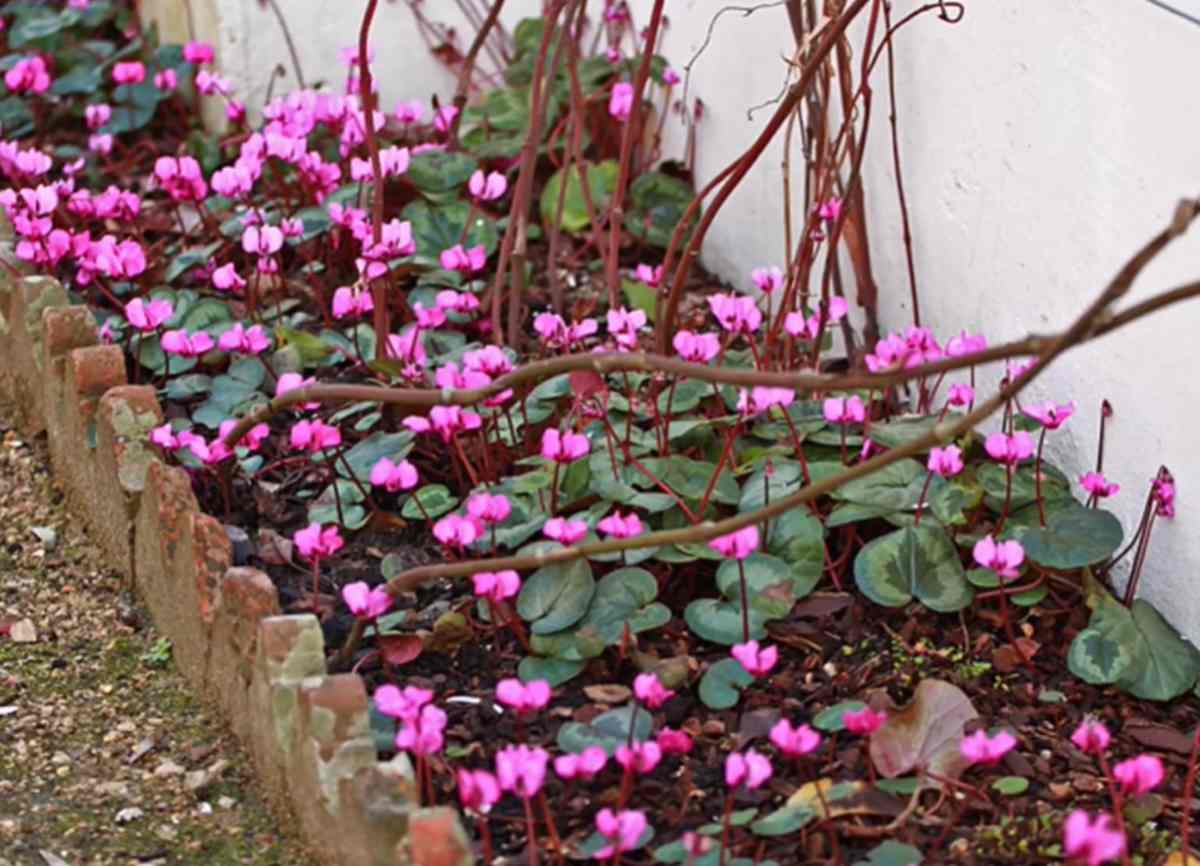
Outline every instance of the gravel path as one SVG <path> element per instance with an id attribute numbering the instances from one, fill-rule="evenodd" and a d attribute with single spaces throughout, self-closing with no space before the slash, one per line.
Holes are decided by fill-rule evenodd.
<path id="1" fill-rule="evenodd" d="M 45 448 L 22 440 L 5 422 L 0 425 L 0 866 L 72 866 L 120 864 L 298 866 L 312 861 L 294 843 L 281 837 L 279 827 L 253 789 L 247 758 L 213 712 L 193 699 L 186 684 L 169 662 L 169 643 L 159 635 L 119 578 L 101 567 L 87 538 L 66 513 L 48 472 Z"/>

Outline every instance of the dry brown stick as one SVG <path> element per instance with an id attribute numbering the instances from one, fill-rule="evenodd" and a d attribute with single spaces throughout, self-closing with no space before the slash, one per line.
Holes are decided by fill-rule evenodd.
<path id="1" fill-rule="evenodd" d="M 797 82 L 790 87 L 763 131 L 747 151 L 734 162 L 734 168 L 695 228 L 680 258 L 664 308 L 664 315 L 657 322 L 657 347 L 660 352 L 666 351 L 686 281 L 704 238 L 723 205 L 753 166 L 803 97 L 818 69 L 834 48 L 844 32 L 869 0 L 854 0 L 845 12 L 823 30 L 821 41 L 804 67 Z"/>
<path id="2" fill-rule="evenodd" d="M 450 129 L 448 139 L 451 148 L 456 147 L 458 140 L 458 132 L 469 93 L 472 75 L 480 52 L 497 22 L 505 0 L 493 0 L 490 11 L 479 27 L 475 37 L 464 58 L 452 104 L 457 110 Z"/>

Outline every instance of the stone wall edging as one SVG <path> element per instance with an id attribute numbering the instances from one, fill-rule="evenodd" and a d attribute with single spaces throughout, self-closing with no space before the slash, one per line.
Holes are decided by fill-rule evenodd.
<path id="1" fill-rule="evenodd" d="M 321 626 L 312 615 L 282 615 L 275 587 L 263 571 L 232 565 L 231 547 L 222 523 L 199 509 L 187 472 L 160 461 L 147 433 L 164 418 L 153 388 L 127 384 L 123 353 L 118 347 L 99 344 L 90 310 L 70 303 L 61 285 L 50 277 L 0 275 L 0 397 L 13 409 L 24 436 L 47 432 L 53 470 L 72 512 L 82 520 L 108 563 L 135 585 L 159 628 L 171 639 L 176 664 L 199 694 L 218 707 L 252 758 L 262 789 L 280 818 L 293 823 L 318 861 L 329 866 L 468 866 L 476 861 L 456 810 L 447 807 L 419 808 L 411 767 L 404 755 L 385 763 L 378 760 L 370 728 L 366 685 L 357 674 L 328 674 Z"/>

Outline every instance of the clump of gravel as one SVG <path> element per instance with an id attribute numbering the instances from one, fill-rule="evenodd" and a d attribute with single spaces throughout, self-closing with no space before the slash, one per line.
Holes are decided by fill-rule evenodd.
<path id="1" fill-rule="evenodd" d="M 295 842 L 286 837 L 253 788 L 249 761 L 216 715 L 199 703 L 170 662 L 170 645 L 156 630 L 120 578 L 99 565 L 94 546 L 64 509 L 61 494 L 53 487 L 43 444 L 26 442 L 0 417 L 0 866 L 107 866 L 111 864 L 299 866 L 312 860 Z"/>

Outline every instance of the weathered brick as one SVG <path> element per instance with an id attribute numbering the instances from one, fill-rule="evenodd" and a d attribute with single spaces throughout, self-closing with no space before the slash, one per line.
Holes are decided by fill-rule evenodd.
<path id="1" fill-rule="evenodd" d="M 278 594 L 270 577 L 261 571 L 251 568 L 235 567 L 227 570 L 220 584 L 216 599 L 211 634 L 211 654 L 209 668 L 209 687 L 229 719 L 234 732 L 244 741 L 249 738 L 251 728 L 258 721 L 250 715 L 249 698 L 260 620 L 280 614 Z"/>

